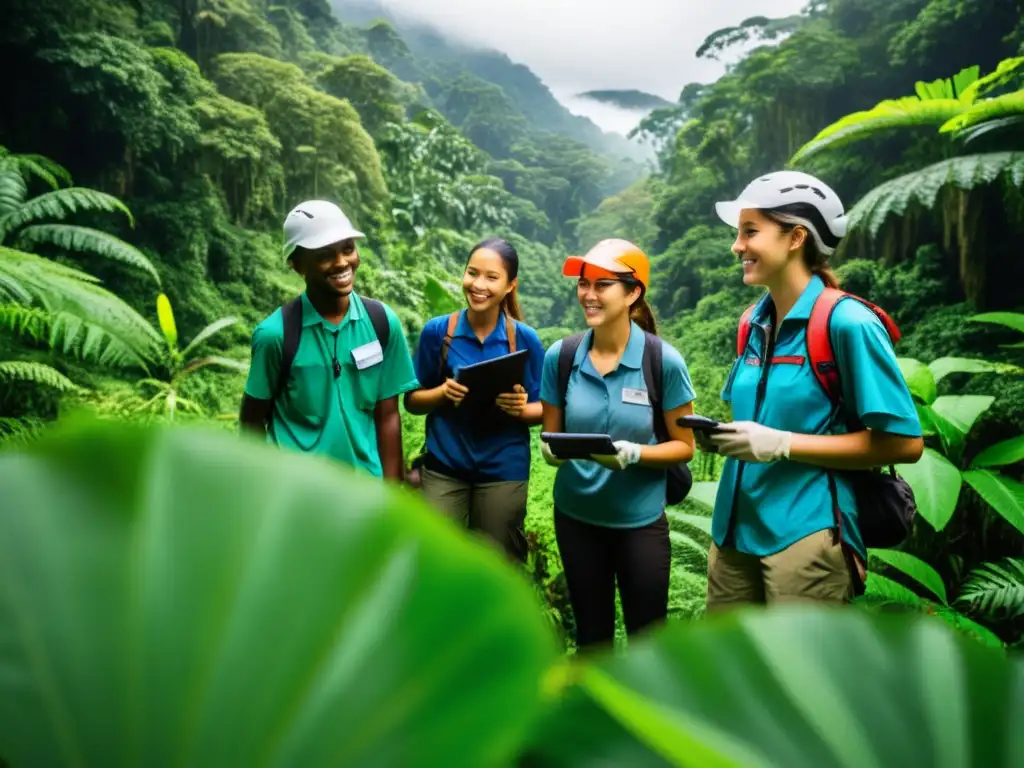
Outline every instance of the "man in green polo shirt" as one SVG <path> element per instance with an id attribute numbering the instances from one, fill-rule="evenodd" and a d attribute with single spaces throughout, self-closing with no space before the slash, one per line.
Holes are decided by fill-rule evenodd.
<path id="1" fill-rule="evenodd" d="M 328 456 L 375 475 L 398 481 L 403 480 L 404 468 L 398 396 L 419 386 L 400 322 L 391 308 L 381 304 L 389 329 L 386 347 L 379 338 L 366 302 L 354 290 L 354 278 L 360 262 L 355 238 L 363 237 L 335 203 L 315 199 L 300 204 L 287 215 L 284 225 L 284 254 L 292 268 L 305 279 L 306 290 L 292 309 L 298 343 L 286 380 L 279 382 L 286 337 L 284 308 L 279 308 L 255 328 L 252 338 L 252 360 L 239 417 L 243 427 L 284 448 Z"/>

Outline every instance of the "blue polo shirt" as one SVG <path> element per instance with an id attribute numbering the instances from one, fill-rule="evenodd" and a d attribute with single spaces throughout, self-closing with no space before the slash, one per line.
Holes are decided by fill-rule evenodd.
<path id="1" fill-rule="evenodd" d="M 781 324 L 767 377 L 765 395 L 759 414 L 755 414 L 755 398 L 771 321 L 771 299 L 767 293 L 753 310 L 750 339 L 745 353 L 736 360 L 721 394 L 730 403 L 735 421 L 754 421 L 772 428 L 806 434 L 841 434 L 847 432 L 845 416 L 834 413 L 832 404 L 812 372 L 807 358 L 806 333 L 812 307 L 825 286 L 820 277 L 814 276 Z M 835 525 L 826 468 L 785 460 L 769 463 L 749 463 L 727 458 L 721 476 L 712 523 L 714 541 L 760 557 L 776 553 L 807 536 Z M 884 326 L 872 311 L 854 299 L 844 299 L 835 306 L 831 319 L 831 337 L 848 416 L 872 429 L 909 437 L 921 436 L 919 419 Z M 845 539 L 862 557 L 866 555 L 857 520 L 856 500 L 851 484 L 841 473 L 835 473 Z"/>
<path id="2" fill-rule="evenodd" d="M 476 482 L 525 481 L 529 478 L 530 460 L 529 427 L 509 418 L 504 428 L 481 430 L 466 422 L 461 411 L 446 404 L 426 416 L 426 449 L 433 457 L 459 477 Z M 441 385 L 447 375 L 455 376 L 460 368 L 510 353 L 505 314 L 501 312 L 495 329 L 480 343 L 467 319 L 466 310 L 462 310 L 451 341 L 447 356 L 448 372 L 440 372 L 441 352 L 449 317 L 445 315 L 430 319 L 422 329 L 415 357 L 415 369 L 422 388 L 432 388 Z M 540 394 L 541 367 L 544 359 L 543 347 L 534 329 L 516 320 L 516 349 L 529 351 L 523 384 L 527 392 L 528 402 L 537 402 Z"/>
<path id="3" fill-rule="evenodd" d="M 564 409 L 564 432 L 609 434 L 613 440 L 624 440 L 645 445 L 657 444 L 653 429 L 654 414 L 650 405 L 624 401 L 623 389 L 647 391 L 642 369 L 645 338 L 643 330 L 632 321 L 630 337 L 618 366 L 603 377 L 595 369 L 589 355 L 594 331 L 587 330 L 575 354 L 565 396 L 558 389 L 558 356 L 563 341 L 556 342 L 545 354 L 541 392 L 542 401 Z M 610 470 L 591 460 L 570 460 L 558 467 L 554 488 L 554 501 L 559 512 L 587 523 L 614 528 L 629 528 L 647 525 L 660 517 L 666 505 L 666 470 L 635 465 L 620 471 Z M 680 353 L 663 340 L 662 410 L 669 411 L 692 401 L 695 396 L 688 370 Z"/>

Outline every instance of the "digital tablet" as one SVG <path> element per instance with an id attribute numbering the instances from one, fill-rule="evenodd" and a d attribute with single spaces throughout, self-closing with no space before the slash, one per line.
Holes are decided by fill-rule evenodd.
<path id="1" fill-rule="evenodd" d="M 490 410 L 499 394 L 512 392 L 515 385 L 524 383 L 526 363 L 530 352 L 526 349 L 459 368 L 454 379 L 469 390 L 460 407 L 462 412 L 484 410 Z"/>
<path id="2" fill-rule="evenodd" d="M 676 422 L 678 426 L 708 433 L 718 433 L 723 431 L 720 423 L 707 417 L 696 415 L 689 415 L 677 418 Z"/>
<path id="3" fill-rule="evenodd" d="M 606 434 L 582 433 L 563 433 L 541 432 L 541 439 L 549 444 L 552 452 L 558 459 L 585 459 L 593 455 L 613 455 L 617 452 L 610 436 Z"/>

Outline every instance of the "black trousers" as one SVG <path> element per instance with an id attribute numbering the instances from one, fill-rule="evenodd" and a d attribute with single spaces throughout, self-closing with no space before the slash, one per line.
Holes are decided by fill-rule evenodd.
<path id="1" fill-rule="evenodd" d="M 577 644 L 580 649 L 612 644 L 614 640 L 616 611 L 615 602 L 616 582 L 620 593 L 627 634 L 631 635 L 664 620 L 667 614 L 671 561 L 671 551 L 668 520 L 664 513 L 653 523 L 640 528 L 618 529 L 588 524 L 562 514 L 556 508 L 554 517 L 556 538 L 563 563 L 571 607 L 575 617 Z"/>

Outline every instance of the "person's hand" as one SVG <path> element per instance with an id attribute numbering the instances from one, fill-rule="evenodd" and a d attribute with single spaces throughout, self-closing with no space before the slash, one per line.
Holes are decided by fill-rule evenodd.
<path id="1" fill-rule="evenodd" d="M 497 406 L 504 412 L 513 417 L 519 417 L 527 404 L 527 394 L 525 389 L 521 384 L 516 384 L 513 389 L 513 393 L 503 393 L 498 395 L 496 399 Z"/>
<path id="2" fill-rule="evenodd" d="M 708 453 L 718 453 L 718 446 L 711 441 L 712 433 L 702 430 L 693 429 L 692 431 L 696 445 L 702 451 Z"/>
<path id="3" fill-rule="evenodd" d="M 612 444 L 616 449 L 616 453 L 611 455 L 603 454 L 591 454 L 591 459 L 606 468 L 613 470 L 624 470 L 629 466 L 637 463 L 640 459 L 641 445 L 636 443 L 625 441 L 616 441 Z"/>
<path id="4" fill-rule="evenodd" d="M 554 455 L 548 443 L 542 440 L 540 442 L 541 453 L 544 460 L 547 464 L 554 467 L 558 467 L 565 463 L 568 460 L 560 459 Z"/>
<path id="5" fill-rule="evenodd" d="M 450 401 L 457 407 L 469 391 L 467 387 L 458 383 L 452 378 L 447 378 L 442 386 L 442 393 L 445 398 Z"/>
<path id="6" fill-rule="evenodd" d="M 740 421 L 722 425 L 723 431 L 710 435 L 710 439 L 718 448 L 722 455 L 750 462 L 765 463 L 789 457 L 792 433 L 771 428 L 754 422 Z"/>

